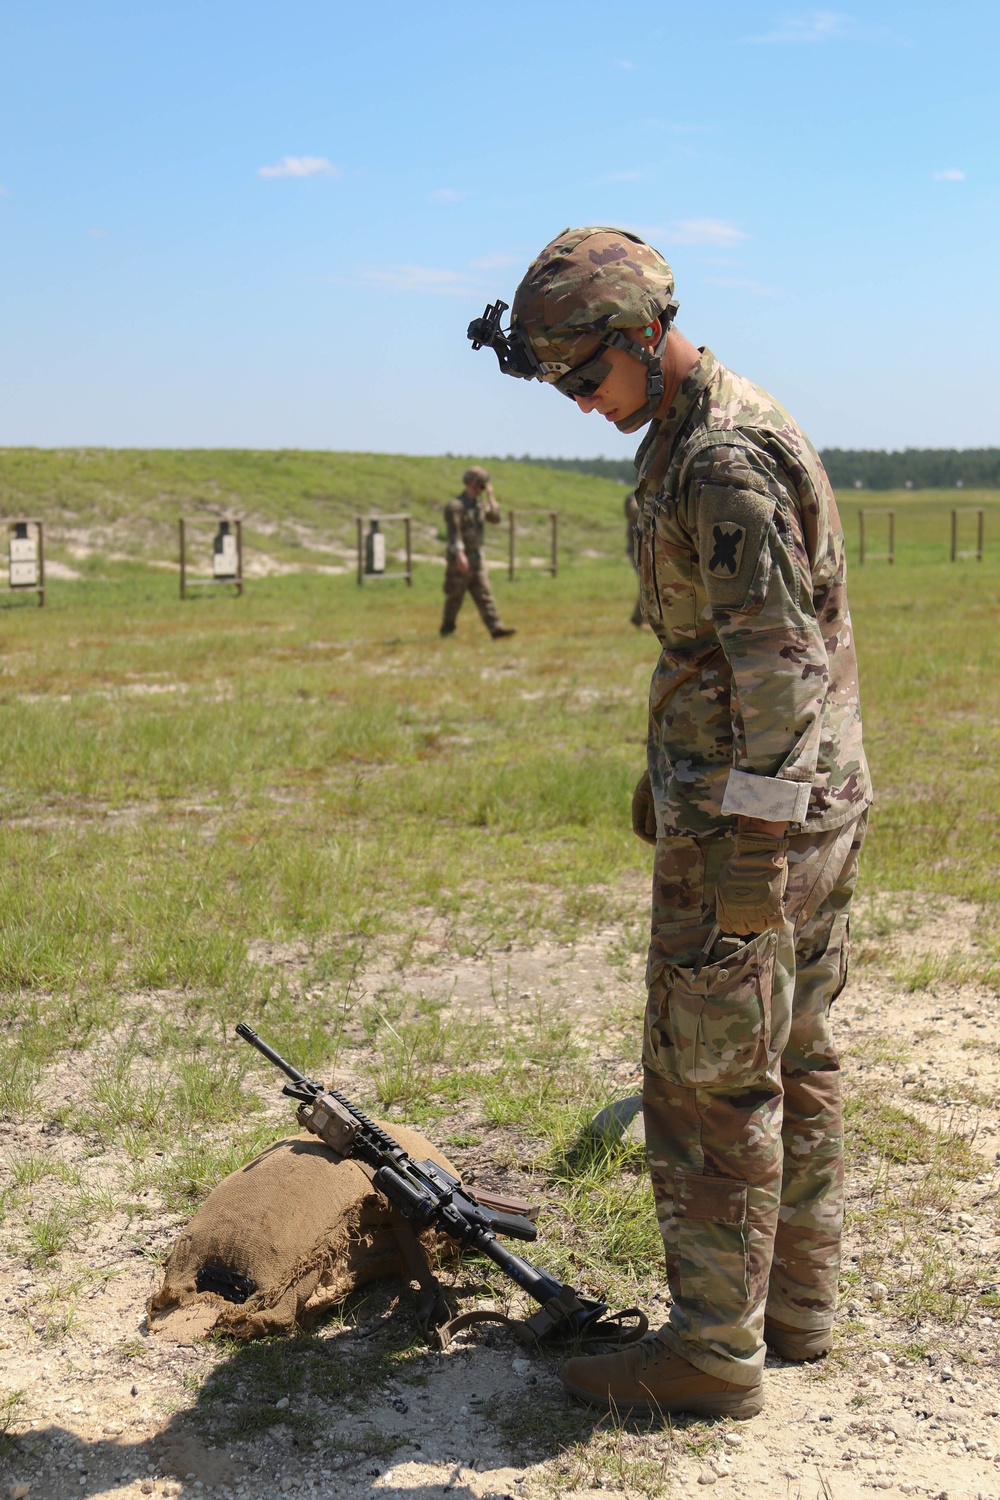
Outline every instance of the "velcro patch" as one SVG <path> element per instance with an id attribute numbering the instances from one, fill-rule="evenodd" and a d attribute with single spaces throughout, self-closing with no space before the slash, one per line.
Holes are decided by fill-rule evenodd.
<path id="1" fill-rule="evenodd" d="M 703 482 L 697 488 L 697 525 L 701 568 L 710 602 L 714 605 L 745 613 L 758 612 L 763 604 L 770 575 L 770 554 L 766 543 L 776 503 L 772 497 L 747 488 Z"/>
<path id="2" fill-rule="evenodd" d="M 705 476 L 705 482 L 715 485 L 730 485 L 734 487 L 765 493 L 767 489 L 767 479 L 763 474 L 751 468 L 742 454 L 737 456 L 717 457 L 713 462 L 710 470 Z"/>

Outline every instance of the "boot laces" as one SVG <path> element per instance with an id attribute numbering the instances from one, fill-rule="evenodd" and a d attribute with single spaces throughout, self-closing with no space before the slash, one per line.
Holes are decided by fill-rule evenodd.
<path id="1" fill-rule="evenodd" d="M 652 1333 L 647 1335 L 636 1344 L 635 1351 L 638 1356 L 638 1368 L 644 1371 L 651 1363 L 655 1363 L 663 1356 L 670 1356 L 672 1349 L 658 1333 Z"/>

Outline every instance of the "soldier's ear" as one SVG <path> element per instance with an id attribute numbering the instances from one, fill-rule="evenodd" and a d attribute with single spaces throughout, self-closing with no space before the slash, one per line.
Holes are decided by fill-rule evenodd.
<path id="1" fill-rule="evenodd" d="M 655 348 L 660 339 L 662 332 L 662 322 L 658 316 L 646 324 L 628 328 L 623 330 L 626 336 L 635 344 L 648 345 Z"/>

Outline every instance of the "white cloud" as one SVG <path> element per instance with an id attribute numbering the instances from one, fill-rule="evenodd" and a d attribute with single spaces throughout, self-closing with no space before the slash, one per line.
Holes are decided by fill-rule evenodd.
<path id="1" fill-rule="evenodd" d="M 751 295 L 759 297 L 770 298 L 781 295 L 776 289 L 768 287 L 750 279 L 722 277 L 705 277 L 706 284 L 745 291 Z"/>
<path id="2" fill-rule="evenodd" d="M 636 64 L 627 59 L 618 59 L 616 62 L 616 66 L 620 69 L 626 71 L 637 71 Z"/>
<path id="3" fill-rule="evenodd" d="M 402 294 L 467 296 L 482 295 L 482 284 L 479 278 L 465 272 L 406 264 L 400 264 L 383 268 L 367 267 L 360 273 L 364 284 L 380 286 L 386 290 Z"/>
<path id="4" fill-rule="evenodd" d="M 747 233 L 731 223 L 722 220 L 706 218 L 679 221 L 672 224 L 640 231 L 653 245 L 659 241 L 673 245 L 708 246 L 731 249 L 747 238 Z"/>
<path id="5" fill-rule="evenodd" d="M 98 228 L 91 228 L 88 232 L 89 237 L 96 239 L 105 239 L 110 237 L 109 231 Z"/>
<path id="6" fill-rule="evenodd" d="M 463 191 L 450 188 L 440 188 L 427 193 L 427 201 L 439 204 L 456 204 L 465 200 L 468 195 Z"/>
<path id="7" fill-rule="evenodd" d="M 741 38 L 742 41 L 753 44 L 815 44 L 833 41 L 886 40 L 891 35 L 884 26 L 870 26 L 847 14 L 824 9 L 814 9 L 798 15 L 785 14 L 776 24 L 773 29 L 765 33 Z"/>
<path id="8" fill-rule="evenodd" d="M 306 156 L 295 157 L 285 156 L 278 165 L 263 165 L 257 169 L 257 175 L 263 178 L 274 178 L 289 177 L 302 178 L 318 175 L 340 177 L 344 174 L 342 167 L 334 164 L 324 157 Z"/>
<path id="9" fill-rule="evenodd" d="M 0 185 L 0 197 L 4 197 L 8 196 L 8 190 L 2 185 Z"/>
<path id="10" fill-rule="evenodd" d="M 964 170 L 956 168 L 950 168 L 940 171 L 936 171 L 932 174 L 935 181 L 948 182 L 964 182 L 966 179 L 966 174 Z"/>

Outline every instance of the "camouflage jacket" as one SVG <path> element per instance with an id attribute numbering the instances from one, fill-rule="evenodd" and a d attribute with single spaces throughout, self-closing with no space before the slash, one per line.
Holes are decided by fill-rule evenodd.
<path id="1" fill-rule="evenodd" d="M 703 833 L 726 827 L 737 814 L 790 823 L 792 830 L 836 828 L 856 815 L 872 800 L 868 770 L 862 746 L 857 664 L 846 594 L 845 543 L 834 496 L 816 451 L 786 412 L 763 390 L 726 369 L 705 349 L 663 418 L 653 423 L 636 457 L 640 519 L 636 545 L 644 612 L 662 647 L 650 686 L 648 759 L 659 830 Z"/>
<path id="2" fill-rule="evenodd" d="M 491 502 L 485 494 L 472 499 L 463 492 L 443 508 L 447 530 L 447 556 L 452 559 L 461 546 L 467 554 L 476 554 L 482 549 L 486 521 L 495 524 L 501 520 L 499 507 L 495 500 Z"/>

